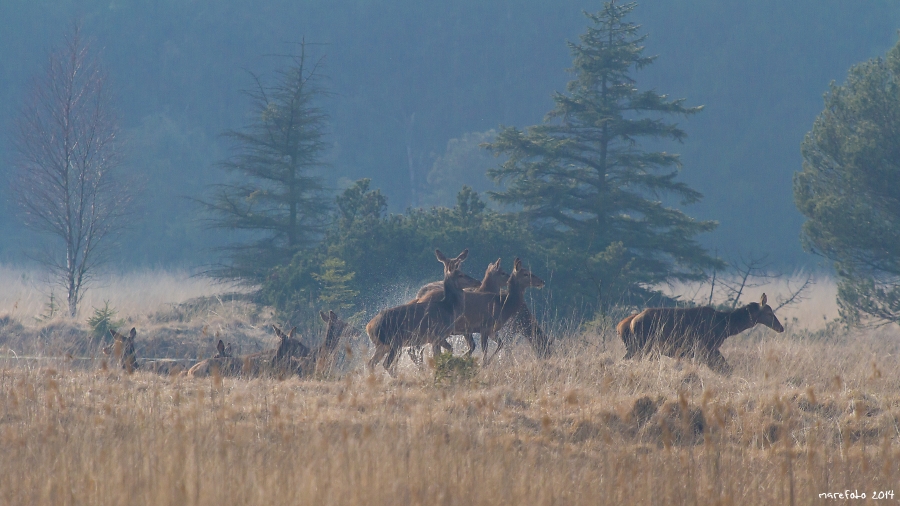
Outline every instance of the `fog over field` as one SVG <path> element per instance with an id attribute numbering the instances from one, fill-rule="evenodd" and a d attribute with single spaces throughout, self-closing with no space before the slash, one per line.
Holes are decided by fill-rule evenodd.
<path id="1" fill-rule="evenodd" d="M 900 7 L 896 0 L 722 0 L 556 1 L 170 0 L 0 0 L 0 504 L 68 505 L 395 504 L 487 505 L 674 504 L 719 505 L 889 503 L 900 499 Z"/>

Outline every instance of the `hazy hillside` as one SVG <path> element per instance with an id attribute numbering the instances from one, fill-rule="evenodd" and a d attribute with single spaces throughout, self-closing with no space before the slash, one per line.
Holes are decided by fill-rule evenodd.
<path id="1" fill-rule="evenodd" d="M 75 16 L 82 16 L 86 30 L 102 46 L 130 141 L 130 167 L 144 182 L 139 221 L 125 242 L 122 262 L 134 264 L 198 263 L 217 237 L 201 231 L 186 195 L 193 195 L 221 175 L 213 164 L 228 153 L 218 133 L 241 126 L 248 108 L 239 90 L 250 84 L 245 69 L 264 74 L 301 39 L 320 43 L 334 95 L 326 105 L 332 117 L 331 184 L 367 176 L 389 196 L 392 209 L 399 211 L 432 192 L 427 176 L 452 139 L 506 125 L 524 126 L 538 122 L 551 107 L 550 93 L 563 88 L 571 61 L 564 41 L 576 39 L 586 24 L 581 11 L 598 9 L 600 2 L 374 2 L 272 1 L 263 3 L 233 0 L 186 2 L 91 1 L 75 2 L 8 0 L 0 4 L 0 176 L 5 181 L 10 158 L 9 134 L 30 77 L 40 69 L 47 51 Z M 706 195 L 705 201 L 687 211 L 698 218 L 721 220 L 720 229 L 704 241 L 721 252 L 769 251 L 779 264 L 797 264 L 812 261 L 801 252 L 797 239 L 801 219 L 791 200 L 791 175 L 800 165 L 799 143 L 822 107 L 821 97 L 831 79 L 842 80 L 851 64 L 883 54 L 896 41 L 900 5 L 887 1 L 844 2 L 815 0 L 746 2 L 649 0 L 640 2 L 634 17 L 649 32 L 648 53 L 660 55 L 657 62 L 640 75 L 638 84 L 707 107 L 684 126 L 690 135 L 685 144 L 664 147 L 684 155 L 683 179 Z M 0 213 L 0 258 L 15 258 L 32 237 L 20 234 L 10 214 L 5 188 Z"/>

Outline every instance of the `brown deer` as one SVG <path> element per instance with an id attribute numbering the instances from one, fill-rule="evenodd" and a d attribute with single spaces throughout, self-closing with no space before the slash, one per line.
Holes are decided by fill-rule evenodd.
<path id="1" fill-rule="evenodd" d="M 320 316 L 326 323 L 325 340 L 321 346 L 312 350 L 295 337 L 296 327 L 292 328 L 286 335 L 278 326 L 272 326 L 276 335 L 280 340 L 276 348 L 255 353 L 241 357 L 219 356 L 202 361 L 188 371 L 189 377 L 203 377 L 211 375 L 214 371 L 219 375 L 228 377 L 241 376 L 253 377 L 265 375 L 274 375 L 278 376 L 295 375 L 308 376 L 319 370 L 318 363 L 327 364 L 332 357 L 342 336 L 349 327 L 332 310 L 328 313 L 320 312 Z"/>
<path id="2" fill-rule="evenodd" d="M 463 291 L 459 284 L 463 275 L 458 266 L 468 255 L 467 249 L 455 258 L 449 259 L 438 250 L 434 250 L 436 257 L 444 266 L 443 295 L 440 299 L 421 302 L 413 302 L 380 311 L 366 326 L 367 335 L 376 347 L 375 353 L 368 363 L 369 371 L 374 371 L 375 364 L 384 357 L 383 367 L 393 376 L 395 372 L 393 366 L 398 353 L 404 347 L 432 344 L 435 354 L 439 353 L 441 343 L 452 331 L 454 323 L 461 313 Z"/>
<path id="3" fill-rule="evenodd" d="M 785 330 L 767 303 L 767 296 L 763 294 L 759 303 L 753 302 L 731 311 L 719 311 L 709 307 L 679 308 L 651 308 L 625 318 L 617 326 L 617 331 L 627 349 L 625 359 L 638 358 L 653 349 L 668 357 L 679 358 L 690 356 L 703 361 L 714 371 L 725 374 L 730 373 L 731 367 L 718 350 L 726 338 L 762 324 L 780 333 Z"/>
<path id="4" fill-rule="evenodd" d="M 524 335 L 529 341 L 538 357 L 545 358 L 550 354 L 552 343 L 549 338 L 544 332 L 523 298 L 519 308 L 508 325 L 509 331 L 514 335 Z M 479 287 L 465 288 L 466 292 L 499 293 L 506 287 L 509 276 L 499 265 L 499 258 L 496 263 L 499 270 L 489 279 L 487 271 Z M 441 294 L 441 288 L 436 286 L 432 283 L 423 287 L 415 300 L 422 301 Z M 469 356 L 474 350 L 476 346 L 473 335 L 469 333 L 464 335 L 469 347 Z M 411 348 L 408 351 L 414 362 L 421 364 L 421 349 L 418 350 L 418 357 L 415 350 Z M 456 332 L 462 333 L 466 331 L 465 326 L 457 324 Z M 443 348 L 452 351 L 450 345 L 441 343 Z"/>
<path id="5" fill-rule="evenodd" d="M 501 259 L 498 258 L 496 262 L 489 264 L 482 280 L 478 286 L 473 288 L 463 288 L 467 292 L 492 293 L 500 293 L 502 287 L 506 286 L 510 275 L 500 265 Z M 438 299 L 443 296 L 443 288 L 438 288 L 423 292 L 420 289 L 420 295 L 411 302 L 424 302 L 434 299 Z M 453 332 L 463 334 L 470 349 L 469 354 L 470 356 L 475 347 L 475 343 L 473 335 L 467 332 L 467 329 L 458 319 Z M 423 347 L 409 348 L 406 350 L 414 363 L 421 366 L 423 360 L 422 353 Z M 441 347 L 452 352 L 452 348 L 445 338 L 441 343 Z"/>
<path id="6" fill-rule="evenodd" d="M 139 370 L 164 375 L 177 375 L 185 371 L 185 367 L 173 360 L 149 360 L 138 362 L 135 346 L 136 329 L 132 328 L 128 336 L 111 329 L 109 331 L 114 340 L 112 344 L 105 346 L 101 350 L 105 355 L 115 357 L 119 367 L 129 373 Z M 222 347 L 221 353 L 226 348 L 220 339 L 219 343 Z"/>
<path id="7" fill-rule="evenodd" d="M 214 374 L 226 377 L 245 376 L 252 377 L 259 376 L 267 372 L 273 372 L 273 362 L 276 352 L 283 346 L 290 348 L 295 347 L 294 342 L 300 343 L 293 338 L 296 328 L 292 328 L 287 336 L 280 329 L 273 325 L 276 335 L 281 339 L 277 348 L 238 357 L 228 356 L 217 356 L 201 361 L 189 369 L 187 373 L 188 377 L 206 377 Z"/>
<path id="8" fill-rule="evenodd" d="M 327 313 L 320 312 L 320 316 L 326 324 L 325 338 L 319 347 L 310 350 L 301 343 L 291 343 L 292 348 L 284 344 L 276 351 L 273 362 L 279 370 L 287 370 L 302 377 L 325 374 L 332 369 L 336 356 L 336 351 L 342 335 L 353 330 L 351 326 L 339 318 L 332 310 Z M 284 339 L 281 343 L 287 343 Z"/>
<path id="9" fill-rule="evenodd" d="M 540 288 L 544 286 L 544 281 L 525 268 L 520 259 L 515 258 L 513 270 L 508 279 L 506 292 L 493 293 L 487 292 L 464 292 L 463 301 L 463 313 L 455 325 L 455 330 L 463 332 L 469 345 L 468 355 L 473 354 L 475 347 L 474 339 L 470 337 L 472 333 L 479 333 L 484 354 L 483 364 L 487 365 L 490 361 L 502 348 L 503 342 L 498 333 L 503 326 L 518 313 L 525 304 L 524 291 L 530 287 Z M 489 357 L 488 352 L 488 343 L 490 337 L 499 343 L 497 349 Z"/>
<path id="10" fill-rule="evenodd" d="M 129 373 L 133 372 L 137 369 L 138 365 L 134 341 L 136 336 L 136 328 L 132 327 L 128 336 L 126 336 L 113 329 L 109 329 L 109 332 L 113 338 L 113 343 L 102 348 L 102 351 L 105 355 L 114 357 L 118 362 L 119 367 Z"/>

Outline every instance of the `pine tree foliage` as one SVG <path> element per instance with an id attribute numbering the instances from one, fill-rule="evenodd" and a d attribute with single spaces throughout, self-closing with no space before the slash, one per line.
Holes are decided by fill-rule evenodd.
<path id="1" fill-rule="evenodd" d="M 494 142 L 484 145 L 498 155 L 507 155 L 507 161 L 488 173 L 499 183 L 506 183 L 506 190 L 490 194 L 500 203 L 519 207 L 558 270 L 573 266 L 580 271 L 566 291 L 582 291 L 585 298 L 599 298 L 604 290 L 619 301 L 632 295 L 647 296 L 646 288 L 665 281 L 700 279 L 704 269 L 717 264 L 697 243 L 695 235 L 713 230 L 716 222 L 698 221 L 661 200 L 677 199 L 682 206 L 700 201 L 702 195 L 676 179 L 681 163 L 677 154 L 646 149 L 641 140 L 657 143 L 666 140 L 683 141 L 686 132 L 664 118 L 671 115 L 686 117 L 701 111 L 701 107 L 686 107 L 684 99 L 670 99 L 653 91 L 639 91 L 632 73 L 651 64 L 656 57 L 645 56 L 640 26 L 626 20 L 636 4 L 607 2 L 599 13 L 585 13 L 591 24 L 578 43 L 568 43 L 574 60 L 566 92 L 554 95 L 555 106 L 541 124 L 522 130 L 512 127 L 503 128 Z"/>
<path id="2" fill-rule="evenodd" d="M 266 85 L 259 76 L 251 74 L 255 86 L 245 92 L 251 101 L 253 113 L 251 121 L 242 129 L 225 132 L 225 136 L 234 142 L 237 151 L 232 158 L 222 163 L 222 167 L 235 175 L 233 182 L 216 186 L 211 200 L 203 203 L 212 216 L 210 223 L 213 227 L 243 232 L 244 241 L 225 247 L 228 260 L 210 271 L 213 276 L 258 284 L 272 267 L 290 262 L 297 252 L 314 246 L 320 238 L 328 221 L 329 200 L 321 173 L 326 145 L 325 138 L 329 117 L 317 103 L 328 94 L 321 84 L 322 59 L 311 61 L 306 43 L 301 43 L 299 55 L 292 57 L 291 64 L 277 72 L 274 84 Z"/>
<path id="3" fill-rule="evenodd" d="M 825 107 L 802 143 L 803 169 L 794 176 L 794 197 L 797 207 L 809 220 L 803 225 L 802 238 L 804 247 L 835 262 L 840 280 L 838 298 L 842 316 L 854 323 L 900 323 L 900 121 L 900 42 L 883 58 L 872 59 L 852 67 L 845 83 L 839 87 L 833 83 L 825 97 Z"/>

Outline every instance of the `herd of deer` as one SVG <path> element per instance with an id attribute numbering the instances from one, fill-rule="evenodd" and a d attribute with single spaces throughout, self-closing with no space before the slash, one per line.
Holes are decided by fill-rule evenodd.
<path id="1" fill-rule="evenodd" d="M 199 362 L 185 371 L 177 362 L 167 360 L 147 361 L 138 361 L 134 342 L 137 330 L 133 327 L 127 336 L 112 330 L 113 343 L 103 348 L 103 353 L 117 358 L 119 367 L 129 372 L 140 370 L 168 375 L 185 374 L 189 377 L 203 377 L 213 375 L 228 377 L 244 376 L 249 377 L 268 375 L 282 377 L 293 375 L 307 377 L 328 371 L 333 365 L 340 339 L 345 333 L 353 331 L 352 327 L 338 317 L 333 311 L 319 313 L 326 325 L 324 341 L 313 350 L 294 337 L 296 328 L 291 329 L 286 335 L 279 327 L 273 325 L 274 332 L 279 339 L 279 345 L 273 349 L 238 357 L 232 355 L 230 344 L 226 346 L 220 338 L 217 344 L 217 354 L 213 357 Z"/>
<path id="2" fill-rule="evenodd" d="M 451 259 L 435 249 L 435 255 L 444 268 L 444 280 L 423 286 L 414 299 L 405 304 L 380 311 L 366 326 L 366 331 L 376 350 L 367 365 L 371 372 L 383 358 L 383 367 L 393 376 L 399 352 L 405 347 L 414 362 L 421 365 L 423 348 L 430 344 L 435 355 L 446 349 L 453 352 L 447 339 L 452 335 L 463 335 L 468 345 L 467 357 L 475 351 L 474 333 L 480 334 L 485 366 L 504 346 L 499 332 L 510 321 L 514 331 L 527 336 L 539 358 L 550 354 L 551 341 L 543 331 L 526 304 L 524 293 L 528 287 L 542 288 L 545 284 L 516 258 L 511 273 L 505 273 L 498 260 L 489 264 L 481 282 L 461 272 L 461 265 L 468 255 L 468 249 Z M 726 338 L 762 324 L 780 333 L 785 330 L 762 294 L 761 300 L 730 311 L 720 311 L 710 307 L 678 308 L 650 308 L 624 318 L 617 326 L 617 332 L 626 347 L 626 359 L 639 358 L 651 352 L 675 358 L 693 357 L 717 372 L 727 374 L 732 370 L 719 350 Z M 326 325 L 325 337 L 321 345 L 313 350 L 294 337 L 295 327 L 286 336 L 278 326 L 272 326 L 280 341 L 277 348 L 241 357 L 233 357 L 229 346 L 218 340 L 217 356 L 199 362 L 185 373 L 192 378 L 214 374 L 225 376 L 293 375 L 308 376 L 324 372 L 333 365 L 341 336 L 354 330 L 333 312 L 319 312 Z M 131 371 L 139 368 L 153 372 L 174 374 L 173 363 L 168 361 L 138 362 L 133 344 L 136 332 L 133 327 L 128 337 L 111 330 L 115 342 L 103 350 L 105 354 L 118 356 L 122 368 Z M 498 347 L 489 356 L 488 345 L 492 338 Z"/>

